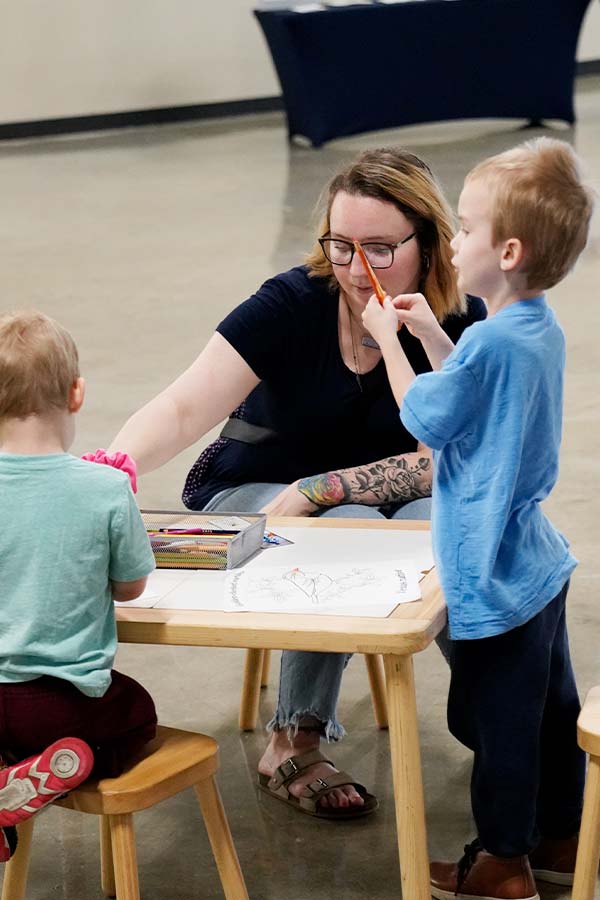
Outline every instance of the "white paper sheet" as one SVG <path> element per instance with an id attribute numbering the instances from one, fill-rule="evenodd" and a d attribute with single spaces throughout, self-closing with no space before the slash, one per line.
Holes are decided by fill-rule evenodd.
<path id="1" fill-rule="evenodd" d="M 433 567 L 430 531 L 391 531 L 375 529 L 341 528 L 286 528 L 277 528 L 277 532 L 292 543 L 260 551 L 241 567 L 227 572 L 223 570 L 186 570 L 162 569 L 154 571 L 149 577 L 146 590 L 139 599 L 120 605 L 129 607 L 210 610 L 225 610 L 225 587 L 228 576 L 236 572 L 257 572 L 275 567 L 288 569 L 317 566 L 328 573 L 333 565 L 340 566 L 347 571 L 353 567 L 374 568 L 375 572 L 397 568 L 401 564 L 419 574 Z M 387 616 L 399 600 L 364 604 L 357 603 L 352 612 L 340 614 Z M 311 607 L 308 612 L 317 612 Z"/>
<path id="2" fill-rule="evenodd" d="M 273 566 L 266 568 L 249 568 L 229 571 L 226 578 L 224 607 L 226 611 L 239 612 L 243 611 L 366 616 L 386 617 L 400 603 L 421 599 L 417 569 L 410 564 L 389 561 L 370 565 L 334 563 L 298 566 Z"/>

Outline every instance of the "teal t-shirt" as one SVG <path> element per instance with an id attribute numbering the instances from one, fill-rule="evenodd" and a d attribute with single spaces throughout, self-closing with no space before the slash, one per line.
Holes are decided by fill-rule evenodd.
<path id="1" fill-rule="evenodd" d="M 31 456 L 0 453 L 0 683 L 25 682 L 46 674 L 69 681 L 89 697 L 102 696 L 109 687 L 117 642 L 114 609 L 109 581 L 133 581 L 150 573 L 154 567 L 153 553 L 126 474 L 115 469 L 82 460 L 68 454 Z"/>

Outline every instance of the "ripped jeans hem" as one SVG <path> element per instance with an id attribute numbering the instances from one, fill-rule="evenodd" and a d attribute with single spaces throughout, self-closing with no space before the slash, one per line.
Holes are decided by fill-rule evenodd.
<path id="1" fill-rule="evenodd" d="M 288 740 L 293 740 L 297 735 L 299 731 L 318 731 L 328 742 L 341 740 L 346 734 L 345 728 L 334 718 L 329 718 L 325 720 L 312 709 L 301 711 L 285 716 L 278 709 L 274 716 L 267 724 L 266 728 L 268 732 L 287 730 Z"/>

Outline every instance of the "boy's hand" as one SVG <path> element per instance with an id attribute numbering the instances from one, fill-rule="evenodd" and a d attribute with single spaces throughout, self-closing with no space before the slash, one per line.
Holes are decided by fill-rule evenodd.
<path id="1" fill-rule="evenodd" d="M 420 293 L 402 294 L 395 297 L 391 302 L 396 312 L 398 321 L 406 325 L 411 333 L 422 341 L 430 337 L 440 329 L 439 324 L 424 295 Z"/>
<path id="2" fill-rule="evenodd" d="M 382 346 L 386 341 L 395 336 L 399 327 L 398 315 L 390 297 L 386 296 L 382 306 L 376 296 L 372 295 L 365 309 L 362 314 L 362 319 L 363 323 L 373 338 Z"/>
<path id="3" fill-rule="evenodd" d="M 108 453 L 102 447 L 93 453 L 84 453 L 81 458 L 85 460 L 114 467 L 123 471 L 129 476 L 133 493 L 137 493 L 137 466 L 135 460 L 126 453 L 122 452 Z"/>

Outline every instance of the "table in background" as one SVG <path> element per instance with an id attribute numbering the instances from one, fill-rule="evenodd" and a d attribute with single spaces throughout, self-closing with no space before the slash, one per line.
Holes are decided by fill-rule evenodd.
<path id="1" fill-rule="evenodd" d="M 422 597 L 420 601 L 402 604 L 387 618 L 370 618 L 339 616 L 222 612 L 118 607 L 117 615 L 119 641 L 139 643 L 268 649 L 285 649 L 383 654 L 386 673 L 390 741 L 403 897 L 407 900 L 430 900 L 429 877 L 419 739 L 412 655 L 426 648 L 443 627 L 446 620 L 445 606 L 436 575 L 433 569 L 421 583 Z M 428 530 L 429 522 L 299 518 L 269 519 L 269 527 L 276 529 L 286 526 L 295 528 L 344 529 Z M 327 552 L 326 541 L 323 541 L 323 553 Z"/>
<path id="2" fill-rule="evenodd" d="M 288 10 L 254 10 L 270 49 L 281 85 L 290 136 L 303 135 L 316 146 L 335 137 L 408 124 L 464 118 L 524 118 L 535 123 L 545 119 L 575 120 L 573 100 L 576 46 L 583 17 L 590 0 L 424 0 L 386 5 L 377 3 L 301 13 Z"/>

